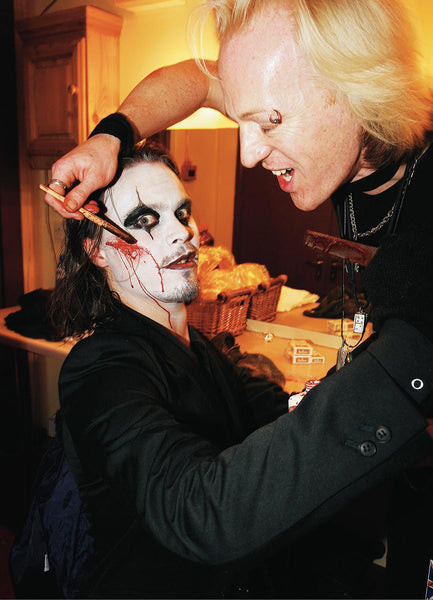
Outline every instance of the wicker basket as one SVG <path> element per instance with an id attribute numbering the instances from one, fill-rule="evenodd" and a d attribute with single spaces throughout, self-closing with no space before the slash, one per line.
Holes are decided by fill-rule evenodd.
<path id="1" fill-rule="evenodd" d="M 256 292 L 252 295 L 248 311 L 248 318 L 263 321 L 269 322 L 274 320 L 276 316 L 277 308 L 282 286 L 287 282 L 287 275 L 280 275 L 275 278 L 271 278 L 271 283 L 267 286 L 262 284 L 258 286 Z"/>
<path id="2" fill-rule="evenodd" d="M 246 327 L 247 316 L 250 299 L 254 289 L 252 288 L 246 288 L 229 292 L 223 292 L 219 294 L 216 300 L 200 300 L 200 298 L 193 301 L 187 306 L 188 322 L 205 335 L 210 338 L 223 331 L 227 331 L 236 336 L 240 334 Z"/>

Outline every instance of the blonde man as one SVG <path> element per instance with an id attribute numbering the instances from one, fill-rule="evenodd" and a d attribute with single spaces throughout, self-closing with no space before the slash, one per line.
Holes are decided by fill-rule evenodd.
<path id="1" fill-rule="evenodd" d="M 315 0 L 243 0 L 237 1 L 209 0 L 205 5 L 215 16 L 221 47 L 218 64 L 207 61 L 203 71 L 192 60 L 161 69 L 151 74 L 134 89 L 119 109 L 134 128 L 135 141 L 159 131 L 183 118 L 201 106 L 212 106 L 239 122 L 242 160 L 247 167 L 260 163 L 274 171 L 293 170 L 290 187 L 284 179 L 282 185 L 302 210 L 307 210 L 321 203 L 344 183 L 361 179 L 386 164 L 401 161 L 400 168 L 391 178 L 392 184 L 403 177 L 403 165 L 416 149 L 425 148 L 431 127 L 430 94 L 418 70 L 417 55 L 408 19 L 398 1 L 392 0 Z M 72 209 L 84 202 L 92 190 L 108 183 L 115 171 L 120 144 L 130 142 L 121 125 L 109 118 L 96 129 L 102 132 L 53 165 L 53 176 L 69 187 L 77 180 L 81 183 L 67 194 L 66 206 Z M 291 130 L 299 138 L 303 133 L 302 125 L 314 122 L 315 114 L 308 110 L 320 106 L 323 139 L 315 152 L 321 157 L 320 172 L 303 164 L 302 160 L 285 152 Z M 72 216 L 50 197 L 46 199 L 65 216 Z M 345 157 L 343 163 L 335 151 L 341 148 Z M 107 169 L 107 156 L 111 156 L 111 167 Z"/>

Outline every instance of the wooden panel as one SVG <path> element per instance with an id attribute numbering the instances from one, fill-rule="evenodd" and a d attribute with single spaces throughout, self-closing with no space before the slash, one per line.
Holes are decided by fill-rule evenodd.
<path id="1" fill-rule="evenodd" d="M 103 117 L 117 110 L 119 103 L 119 57 L 118 40 L 105 31 L 89 30 L 86 40 L 87 50 L 87 66 L 88 102 L 86 114 L 87 129 L 85 136 L 90 132 Z"/>
<path id="2" fill-rule="evenodd" d="M 30 166 L 37 169 L 49 169 L 55 160 L 86 139 L 90 131 L 102 117 L 118 108 L 119 66 L 119 38 L 122 22 L 122 18 L 89 5 L 20 20 L 16 26 L 24 45 L 24 80 L 26 135 Z"/>
<path id="3" fill-rule="evenodd" d="M 283 273 L 288 275 L 287 285 L 294 288 L 305 289 L 323 296 L 336 285 L 341 276 L 340 261 L 316 254 L 304 246 L 303 238 L 306 229 L 310 229 L 338 235 L 338 226 L 331 202 L 327 201 L 314 211 L 304 212 L 294 206 L 289 196 L 280 189 L 275 177 L 261 165 L 249 170 L 238 163 L 236 186 L 233 249 L 237 262 L 257 262 L 266 266 L 273 277 Z"/>
<path id="4" fill-rule="evenodd" d="M 27 73 L 25 80 L 26 112 L 26 131 L 27 147 L 33 168 L 49 168 L 56 157 L 66 153 L 79 143 L 79 120 L 77 96 L 79 88 L 77 66 L 77 55 L 83 43 L 79 42 L 74 44 L 58 45 L 53 46 L 45 44 L 34 46 L 29 49 L 26 63 Z"/>

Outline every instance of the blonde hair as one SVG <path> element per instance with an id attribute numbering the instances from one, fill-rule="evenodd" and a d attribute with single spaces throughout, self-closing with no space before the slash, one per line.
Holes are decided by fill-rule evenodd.
<path id="1" fill-rule="evenodd" d="M 378 166 L 392 160 L 397 160 L 408 155 L 416 148 L 424 145 L 427 132 L 432 128 L 431 102 L 432 96 L 420 68 L 414 33 L 408 16 L 399 0 L 205 0 L 202 4 L 207 12 L 213 14 L 219 41 L 231 36 L 247 25 L 253 17 L 273 4 L 287 10 L 299 48 L 322 79 L 335 101 L 345 103 L 364 130 L 365 159 L 373 166 Z"/>

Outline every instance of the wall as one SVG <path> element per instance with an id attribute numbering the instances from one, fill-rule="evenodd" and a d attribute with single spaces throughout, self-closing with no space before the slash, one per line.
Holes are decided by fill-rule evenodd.
<path id="1" fill-rule="evenodd" d="M 234 187 L 236 172 L 237 131 L 233 129 L 199 130 L 176 130 L 171 132 L 171 151 L 177 162 L 181 166 L 185 160 L 190 160 L 192 164 L 197 164 L 197 180 L 183 183 L 193 202 L 193 213 L 198 223 L 207 225 L 217 244 L 232 249 L 232 240 L 234 209 Z"/>
<path id="2" fill-rule="evenodd" d="M 163 65 L 190 58 L 192 54 L 188 46 L 187 35 L 187 24 L 190 13 L 198 5 L 200 0 L 180 0 L 176 2 L 165 0 L 166 8 L 163 0 L 155 3 L 156 8 L 152 8 L 152 2 L 144 0 L 142 9 L 127 10 L 122 7 L 126 4 L 121 0 L 94 0 L 90 1 L 82 0 L 56 0 L 48 12 L 61 10 L 87 4 L 100 8 L 119 15 L 123 17 L 123 26 L 120 51 L 120 99 L 123 100 L 135 84 L 151 71 Z M 25 6 L 26 17 L 40 14 L 44 8 L 50 4 L 50 0 L 16 0 L 18 5 L 21 1 Z M 206 53 L 209 58 L 217 58 L 217 42 L 210 27 L 206 32 Z"/>
<path id="3" fill-rule="evenodd" d="M 413 21 L 419 40 L 419 48 L 421 56 L 421 60 L 426 72 L 433 76 L 433 4 L 432 0 L 403 0 L 403 3 L 406 7 Z"/>

